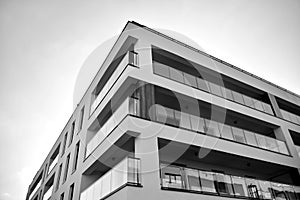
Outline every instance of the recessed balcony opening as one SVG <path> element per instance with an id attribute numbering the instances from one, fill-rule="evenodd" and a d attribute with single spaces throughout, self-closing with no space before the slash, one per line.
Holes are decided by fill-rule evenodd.
<path id="1" fill-rule="evenodd" d="M 33 195 L 34 197 L 41 185 L 43 173 L 42 171 L 38 176 L 38 177 L 34 183 L 33 183 L 29 192 L 29 198 L 28 198 L 29 200 L 32 199 Z M 36 197 L 38 197 L 37 195 Z"/>
<path id="2" fill-rule="evenodd" d="M 60 146 L 59 144 L 58 146 L 55 150 L 51 157 L 50 158 L 48 172 L 48 174 L 51 172 L 56 165 L 58 161 L 59 156 L 59 152 Z"/>
<path id="3" fill-rule="evenodd" d="M 54 173 L 45 185 L 45 187 L 43 197 L 43 198 L 41 199 L 46 200 L 50 199 L 53 191 L 53 187 L 55 174 Z"/>
<path id="4" fill-rule="evenodd" d="M 152 50 L 153 62 L 153 69 L 155 74 L 165 77 L 200 90 L 208 92 L 226 99 L 269 114 L 274 115 L 273 109 L 272 107 L 267 93 L 251 86 L 207 68 L 191 61 L 185 59 L 181 57 L 174 54 L 153 46 Z"/>
<path id="5" fill-rule="evenodd" d="M 278 97 L 276 97 L 276 100 L 280 109 L 283 119 L 300 125 L 300 106 L 294 104 L 284 100 Z"/>
<path id="6" fill-rule="evenodd" d="M 83 173 L 81 184 L 81 192 L 80 199 L 88 200 L 101 199 L 111 194 L 118 189 L 124 186 L 128 185 L 139 186 L 141 182 L 141 178 L 139 173 L 140 169 L 140 160 L 134 157 L 134 139 L 131 135 L 125 134 L 103 154 L 99 158 L 95 158 L 95 162 Z"/>
<path id="7" fill-rule="evenodd" d="M 299 159 L 300 157 L 300 133 L 290 130 L 289 131 L 291 136 L 294 144 L 295 144 L 295 147 L 298 153 Z"/>
<path id="8" fill-rule="evenodd" d="M 170 189 L 183 190 L 228 196 L 241 197 L 247 197 L 265 199 L 276 199 L 280 197 L 284 199 L 295 199 L 296 192 L 300 194 L 300 181 L 300 177 L 297 169 L 263 161 L 217 151 L 163 139 L 159 139 L 159 157 L 161 169 L 161 184 L 162 188 Z M 199 152 L 206 152 L 204 156 L 199 156 Z"/>

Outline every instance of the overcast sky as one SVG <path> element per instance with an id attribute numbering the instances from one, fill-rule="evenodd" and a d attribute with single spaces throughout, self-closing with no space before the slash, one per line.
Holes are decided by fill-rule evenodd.
<path id="1" fill-rule="evenodd" d="M 133 20 L 151 28 L 167 29 L 178 32 L 190 38 L 209 53 L 232 64 L 270 81 L 294 92 L 300 94 L 300 0 L 218 0 L 198 0 L 190 1 L 172 0 L 168 1 L 160 0 L 144 1 L 140 0 L 76 1 L 50 0 L 46 1 L 18 0 L 0 0 L 0 150 L 0 200 L 24 200 L 28 186 L 72 113 L 73 105 L 73 92 L 77 75 L 85 59 L 96 47 L 109 38 L 120 33 L 128 20 Z"/>

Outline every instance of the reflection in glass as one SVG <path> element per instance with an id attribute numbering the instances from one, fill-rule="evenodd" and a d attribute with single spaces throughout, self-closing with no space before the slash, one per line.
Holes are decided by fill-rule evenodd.
<path id="1" fill-rule="evenodd" d="M 267 147 L 266 140 L 264 135 L 256 134 L 256 138 L 258 143 L 258 145 L 260 148 L 267 149 Z"/>
<path id="2" fill-rule="evenodd" d="M 245 104 L 246 105 L 250 107 L 255 108 L 254 106 L 254 102 L 252 98 L 245 95 L 243 95 L 243 97 Z"/>
<path id="3" fill-rule="evenodd" d="M 232 91 L 230 89 L 224 88 L 225 94 L 225 98 L 230 100 L 234 100 L 233 97 Z"/>
<path id="4" fill-rule="evenodd" d="M 276 140 L 275 139 L 270 137 L 266 137 L 266 143 L 267 149 L 277 152 L 279 152 L 279 151 Z"/>
<path id="5" fill-rule="evenodd" d="M 222 98 L 223 95 L 222 94 L 221 87 L 219 85 L 209 82 L 209 85 L 211 93 L 216 94 L 214 95 L 221 96 Z"/>
<path id="6" fill-rule="evenodd" d="M 239 92 L 232 91 L 234 101 L 240 103 L 240 104 L 244 104 L 244 100 L 243 99 L 242 94 L 238 93 Z"/>
<path id="7" fill-rule="evenodd" d="M 183 128 L 190 129 L 191 129 L 190 119 L 189 114 L 183 112 L 177 111 L 175 109 L 175 118 L 180 122 L 179 126 Z"/>

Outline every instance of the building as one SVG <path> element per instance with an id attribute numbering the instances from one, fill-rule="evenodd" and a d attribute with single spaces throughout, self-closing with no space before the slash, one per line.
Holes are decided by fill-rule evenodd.
<path id="1" fill-rule="evenodd" d="M 166 35 L 134 22 L 128 22 L 95 77 L 28 188 L 27 200 L 72 200 L 161 199 L 170 200 L 203 199 L 207 200 L 230 199 L 279 199 L 300 200 L 300 96 L 295 94 Z"/>

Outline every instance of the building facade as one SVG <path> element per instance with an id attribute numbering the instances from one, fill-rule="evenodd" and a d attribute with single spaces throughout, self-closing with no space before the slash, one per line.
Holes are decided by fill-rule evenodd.
<path id="1" fill-rule="evenodd" d="M 300 96 L 253 75 L 175 39 L 135 22 L 128 22 L 85 93 L 71 117 L 29 186 L 26 200 L 76 200 L 159 199 L 172 200 L 203 199 L 207 200 L 230 199 L 275 199 L 300 200 Z"/>

